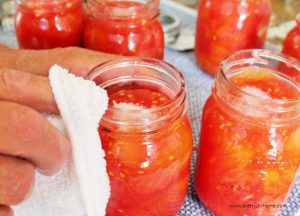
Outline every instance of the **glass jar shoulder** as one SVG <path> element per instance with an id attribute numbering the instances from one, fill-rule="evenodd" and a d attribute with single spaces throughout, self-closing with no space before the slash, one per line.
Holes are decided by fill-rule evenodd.
<path id="1" fill-rule="evenodd" d="M 229 101 L 224 101 L 215 95 L 210 95 L 205 104 L 203 110 L 203 118 L 208 117 L 212 121 L 215 127 L 218 121 L 224 119 L 224 116 L 239 127 L 246 127 L 261 128 L 265 130 L 269 130 L 271 128 L 277 128 L 286 127 L 297 128 L 297 125 L 299 125 L 299 118 L 291 119 L 290 121 L 279 124 L 276 121 L 276 119 L 272 119 L 273 115 L 270 113 L 271 111 L 263 113 L 253 107 L 247 107 L 240 105 L 246 98 L 236 99 Z"/>

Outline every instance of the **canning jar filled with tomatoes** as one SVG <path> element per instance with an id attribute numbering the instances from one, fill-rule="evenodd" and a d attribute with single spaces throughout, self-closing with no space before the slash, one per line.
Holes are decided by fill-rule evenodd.
<path id="1" fill-rule="evenodd" d="M 163 58 L 164 48 L 164 36 L 161 24 L 158 18 L 158 14 L 159 0 L 114 0 L 110 1 L 102 0 L 88 0 L 88 6 L 89 16 L 88 23 L 85 29 L 84 38 L 84 47 L 89 49 L 98 50 L 104 52 L 118 54 L 126 56 L 134 56 L 151 57 L 161 59 Z"/>
<path id="2" fill-rule="evenodd" d="M 300 162 L 300 62 L 295 59 L 276 52 L 264 50 L 245 50 L 233 54 L 223 62 L 214 82 L 211 95 L 205 105 L 202 117 L 202 125 L 195 179 L 195 186 L 198 196 L 207 207 L 218 216 L 259 215 L 276 215 L 284 205 L 297 174 Z"/>
<path id="3" fill-rule="evenodd" d="M 201 0 L 198 9 L 198 13 L 196 31 L 195 50 L 195 54 L 198 65 L 206 72 L 214 76 L 215 75 L 222 60 L 234 52 L 243 49 L 262 48 L 264 44 L 270 16 L 271 10 L 270 0 Z"/>
<path id="4" fill-rule="evenodd" d="M 297 22 L 296 26 L 289 32 L 286 38 L 283 43 L 283 53 L 285 53 L 298 59 L 299 61 L 300 59 L 300 13 L 299 13 L 296 18 L 296 22 Z"/>
<path id="5" fill-rule="evenodd" d="M 187 106 L 185 85 L 181 73 L 175 68 L 164 61 L 152 59 L 130 57 L 105 63 L 95 68 L 88 77 L 99 85 L 107 90 L 109 97 L 109 106 L 100 123 L 99 132 L 104 150 L 106 154 L 107 168 L 111 186 L 111 196 L 106 211 L 106 216 L 116 216 L 120 215 L 133 216 L 141 215 L 146 216 L 175 216 L 180 209 L 186 195 L 189 176 L 189 171 L 192 148 L 192 130 L 186 114 Z"/>
<path id="6" fill-rule="evenodd" d="M 82 0 L 17 0 L 18 5 L 15 17 L 15 26 L 18 43 L 20 48 L 33 49 L 46 49 L 58 47 L 76 46 L 80 46 L 86 18 L 86 13 L 84 9 Z"/>

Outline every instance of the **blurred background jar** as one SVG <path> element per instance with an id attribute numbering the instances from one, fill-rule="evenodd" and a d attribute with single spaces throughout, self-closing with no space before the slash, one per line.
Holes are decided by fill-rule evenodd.
<path id="1" fill-rule="evenodd" d="M 87 48 L 104 52 L 118 54 L 126 56 L 135 56 L 152 57 L 162 59 L 164 50 L 164 36 L 161 24 L 159 21 L 158 16 L 159 0 L 117 0 L 113 1 L 97 0 L 89 0 L 88 3 L 89 18 L 84 35 L 84 47 Z"/>
<path id="2" fill-rule="evenodd" d="M 277 52 L 264 50 L 246 50 L 237 52 L 229 57 L 223 62 L 214 82 L 211 95 L 205 104 L 202 117 L 202 125 L 195 179 L 196 192 L 203 203 L 218 216 L 259 215 L 276 215 L 284 205 L 297 174 L 300 163 L 300 62 L 295 59 Z"/>
<path id="3" fill-rule="evenodd" d="M 58 47 L 76 46 L 80 46 L 81 44 L 82 33 L 85 25 L 86 13 L 84 9 L 82 0 L 17 0 L 17 9 L 15 17 L 15 27 L 18 43 L 20 48 L 33 49 L 46 49 Z"/>
<path id="4" fill-rule="evenodd" d="M 283 53 L 285 53 L 298 59 L 299 61 L 300 59 L 300 13 L 299 13 L 296 18 L 297 25 L 289 32 L 283 43 Z"/>
<path id="5" fill-rule="evenodd" d="M 203 70 L 212 75 L 215 75 L 222 60 L 235 51 L 244 49 L 257 48 L 262 48 L 264 44 L 270 16 L 271 12 L 271 5 L 270 0 L 262 0 L 258 1 L 250 0 L 201 0 L 199 3 L 196 31 L 195 52 L 197 63 Z"/>
<path id="6" fill-rule="evenodd" d="M 110 179 L 111 191 L 111 196 L 106 211 L 106 216 L 116 216 L 120 215 L 133 216 L 175 216 L 181 208 L 187 192 L 192 145 L 192 130 L 186 113 L 187 107 L 186 89 L 182 75 L 176 68 L 160 60 L 140 58 L 125 58 L 103 64 L 95 68 L 87 78 L 94 80 L 96 84 L 107 90 L 109 97 L 109 106 L 100 123 L 99 131 L 103 148 L 106 152 L 107 170 Z"/>

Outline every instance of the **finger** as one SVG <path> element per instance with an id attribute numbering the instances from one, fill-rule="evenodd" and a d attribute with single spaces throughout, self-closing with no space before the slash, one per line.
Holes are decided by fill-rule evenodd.
<path id="1" fill-rule="evenodd" d="M 48 76 L 49 69 L 52 65 L 57 64 L 65 68 L 69 71 L 79 76 L 85 77 L 94 67 L 100 64 L 109 60 L 118 58 L 118 56 L 116 55 L 109 54 L 77 47 L 70 47 L 66 48 L 58 48 L 47 50 L 18 50 L 13 53 L 17 53 L 18 58 L 15 58 L 14 69 L 15 69 L 32 73 L 45 76 Z"/>
<path id="2" fill-rule="evenodd" d="M 0 171 L 1 169 L 0 176 L 0 205 L 15 205 L 19 203 L 25 199 L 31 192 L 34 184 L 35 175 L 34 166 L 29 162 L 25 160 L 19 159 L 15 157 L 11 157 L 3 155 L 0 155 Z"/>
<path id="3" fill-rule="evenodd" d="M 10 101 L 18 103 L 32 107 L 40 112 L 47 112 L 58 113 L 58 109 L 55 102 L 54 98 L 48 78 L 18 71 L 9 69 L 2 69 L 0 72 L 0 100 Z"/>
<path id="4" fill-rule="evenodd" d="M 3 216 L 13 216 L 13 211 L 10 207 L 6 206 L 1 206 L 0 204 L 0 215 Z"/>
<path id="5" fill-rule="evenodd" d="M 7 102 L 0 102 L 0 153 L 25 158 L 32 162 L 44 174 L 50 175 L 56 172 L 61 166 L 68 154 L 70 148 L 70 144 L 66 137 L 63 136 L 59 131 L 37 112 L 31 108 L 16 104 Z"/>

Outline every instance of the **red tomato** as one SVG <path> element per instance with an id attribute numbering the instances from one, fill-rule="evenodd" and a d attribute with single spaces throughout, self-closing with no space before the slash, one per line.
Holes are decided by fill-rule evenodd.
<path id="1" fill-rule="evenodd" d="M 297 17 L 297 24 L 288 34 L 283 44 L 283 53 L 285 53 L 296 58 L 296 59 L 300 60 L 300 13 Z"/>
<path id="2" fill-rule="evenodd" d="M 202 69 L 212 75 L 214 75 L 218 70 L 220 62 L 232 53 L 238 50 L 254 48 L 262 48 L 264 43 L 270 15 L 271 9 L 269 0 L 255 1 L 249 0 L 243 1 L 229 0 L 202 0 L 199 5 L 198 12 L 196 32 L 195 51 L 196 58 L 199 65 Z"/>
<path id="3" fill-rule="evenodd" d="M 98 50 L 104 52 L 118 54 L 128 56 L 135 56 L 152 57 L 161 59 L 163 58 L 164 44 L 164 36 L 161 25 L 157 17 L 145 17 L 141 14 L 138 14 L 134 17 L 126 18 L 110 17 L 105 15 L 98 17 L 90 17 L 84 33 L 84 47 L 95 50 Z M 118 2 L 108 3 L 110 10 L 127 7 L 137 7 L 141 4 L 137 3 L 133 4 L 134 3 L 130 2 Z M 104 12 L 109 14 L 109 9 Z"/>
<path id="4" fill-rule="evenodd" d="M 20 48 L 33 49 L 46 49 L 58 47 L 76 46 L 80 46 L 83 29 L 86 16 L 82 1 L 77 0 L 66 1 L 63 5 L 57 3 L 51 4 L 39 5 L 38 2 L 31 2 L 30 7 L 28 2 L 28 6 L 24 5 L 19 5 L 15 18 L 15 25 L 17 37 Z"/>
<path id="5" fill-rule="evenodd" d="M 106 153 L 107 167 L 112 190 L 111 195 L 106 212 L 108 216 L 126 215 L 127 216 L 156 216 L 167 215 L 175 216 L 181 207 L 186 195 L 189 175 L 189 169 L 192 146 L 192 131 L 187 117 L 183 116 L 157 131 L 149 133 L 140 133 L 128 134 L 107 130 L 100 124 L 99 132 L 101 137 L 103 147 Z M 110 104 L 125 102 L 130 103 L 148 108 L 160 106 L 170 101 L 168 97 L 162 93 L 146 89 L 133 89 L 129 90 L 123 90 L 110 94 Z"/>
<path id="6" fill-rule="evenodd" d="M 238 111 L 231 110 L 230 113 L 218 100 L 214 94 L 206 102 L 203 112 L 199 154 L 196 169 L 195 185 L 197 193 L 203 203 L 217 215 L 223 216 L 254 215 L 275 215 L 280 209 L 285 202 L 296 175 L 300 162 L 300 154 L 299 141 L 300 133 L 299 120 L 290 121 L 286 124 L 281 126 L 276 126 L 268 125 L 262 126 L 261 118 L 256 118 L 255 115 L 261 115 L 255 110 L 249 110 L 246 108 L 240 111 L 248 114 L 247 118 L 251 123 L 241 120 L 238 115 Z M 246 87 L 254 87 L 268 93 L 271 98 L 285 100 L 300 98 L 300 92 L 295 86 L 283 80 L 279 80 L 277 76 L 273 76 L 265 70 L 250 70 L 230 78 L 230 82 L 239 88 Z M 228 103 L 237 103 L 235 107 L 240 105 L 235 101 L 228 101 Z M 268 205 L 279 205 L 276 208 L 268 206 Z M 271 115 L 264 118 L 271 118 Z"/>

